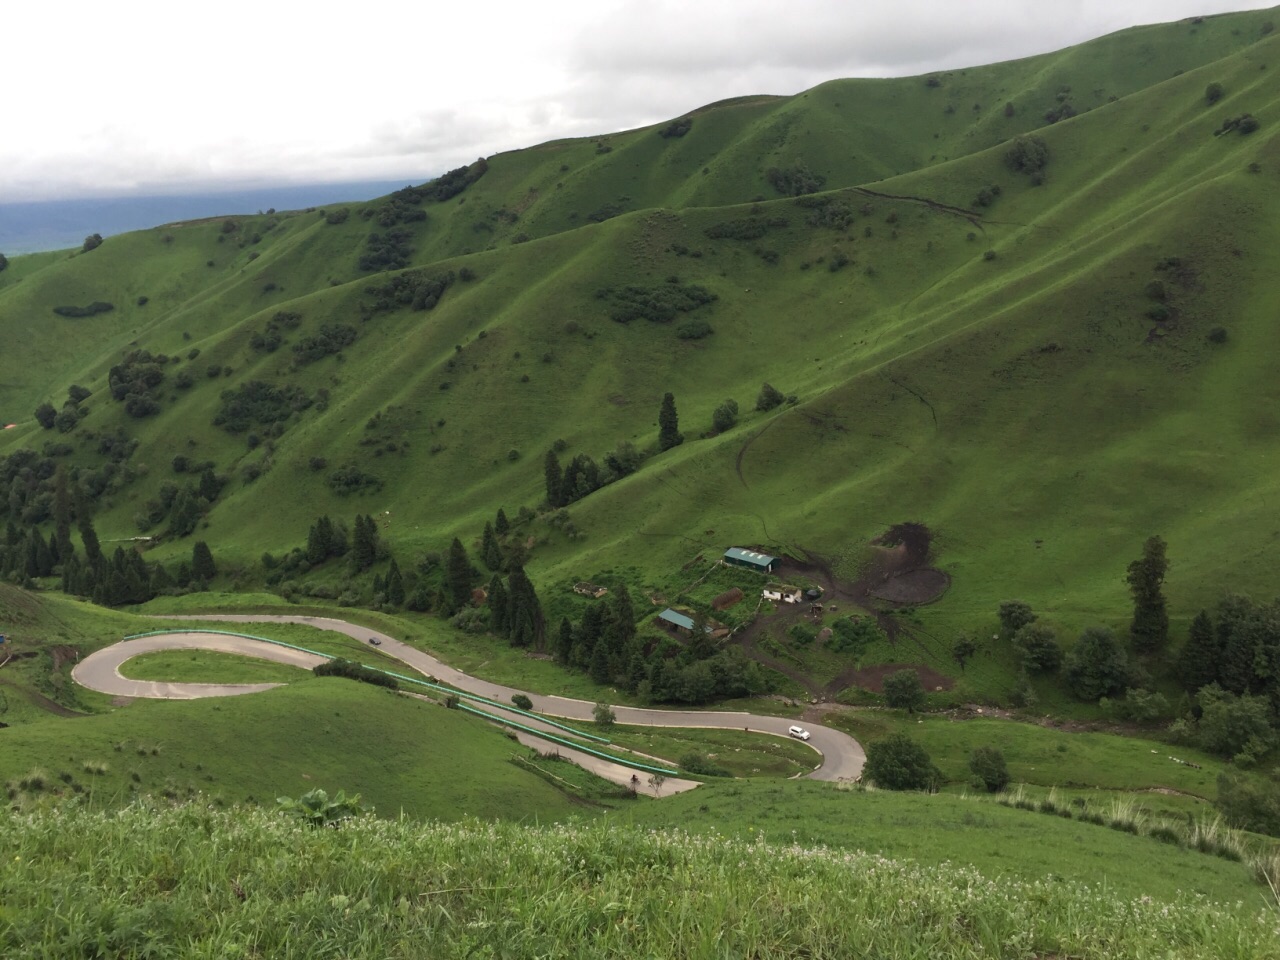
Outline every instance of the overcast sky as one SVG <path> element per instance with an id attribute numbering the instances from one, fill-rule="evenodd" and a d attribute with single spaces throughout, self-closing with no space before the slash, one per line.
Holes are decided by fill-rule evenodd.
<path id="1" fill-rule="evenodd" d="M 421 179 L 485 155 L 561 137 L 603 133 L 655 122 L 719 99 L 756 93 L 791 94 L 835 77 L 909 75 L 1047 52 L 1132 25 L 1269 5 L 1248 0 L 778 0 L 556 0 L 476 3 L 370 0 L 342 5 L 301 0 L 218 0 L 209 4 L 151 0 L 65 0 L 13 4 L 4 14 L 3 105 L 0 109 L 0 201 L 294 182 L 392 178 Z"/>

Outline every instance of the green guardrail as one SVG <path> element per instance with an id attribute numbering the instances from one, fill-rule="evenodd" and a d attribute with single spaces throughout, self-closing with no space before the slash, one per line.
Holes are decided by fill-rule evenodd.
<path id="1" fill-rule="evenodd" d="M 534 729 L 510 719 L 485 713 L 463 704 L 458 704 L 456 709 L 511 727 L 523 730 L 546 740 L 631 768 L 664 775 L 678 776 L 680 771 L 650 766 L 639 762 L 610 755 L 585 745 L 577 744 L 547 732 Z"/>
<path id="2" fill-rule="evenodd" d="M 608 738 L 584 732 L 570 726 L 518 707 L 455 688 L 361 663 L 360 666 L 399 680 L 426 687 L 439 692 L 453 695 L 531 718 L 565 731 L 583 739 L 605 744 L 612 744 Z M 238 632 L 200 628 L 190 628 L 180 632 L 245 638 L 262 642 L 331 660 L 336 657 L 283 641 Z M 127 640 L 173 635 L 174 630 L 161 630 L 126 636 L 122 639 Z"/>

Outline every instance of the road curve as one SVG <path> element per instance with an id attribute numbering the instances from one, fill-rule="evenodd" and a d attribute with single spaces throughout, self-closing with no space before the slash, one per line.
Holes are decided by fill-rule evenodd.
<path id="1" fill-rule="evenodd" d="M 431 656 L 377 630 L 332 618 L 286 615 L 223 615 L 166 616 L 162 618 L 237 623 L 296 623 L 343 633 L 363 642 L 377 637 L 381 651 L 448 685 L 507 704 L 513 694 L 524 693 L 530 697 L 535 711 L 551 716 L 591 723 L 595 703 L 555 696 L 541 696 L 469 676 Z M 614 706 L 617 722 L 629 725 L 734 729 L 787 737 L 791 719 L 737 712 L 658 709 Z M 843 732 L 819 725 L 805 724 L 811 735 L 808 745 L 818 753 L 820 761 L 807 777 L 825 781 L 856 780 L 861 774 L 866 754 L 858 741 Z M 109 671 L 99 669 L 94 659 L 135 641 L 125 641 L 86 657 L 73 671 L 73 677 L 84 685 L 108 693 L 142 697 L 166 696 L 158 693 L 128 693 L 114 685 L 118 681 L 129 684 L 144 684 L 121 678 L 116 667 L 135 652 L 118 657 Z M 216 649 L 211 643 L 198 644 L 199 640 L 213 641 L 217 635 L 179 633 L 145 640 L 181 640 L 183 646 L 200 645 Z M 158 686 L 191 690 L 176 696 L 216 696 L 213 684 L 154 684 Z M 269 685 L 236 685 L 226 688 L 238 693 L 253 692 L 246 687 L 266 689 Z M 255 646 L 290 652 L 285 648 L 260 643 Z M 230 652 L 249 653 L 243 645 Z M 86 665 L 94 663 L 87 675 L 81 672 Z M 112 684 L 111 690 L 97 684 Z"/>
<path id="2" fill-rule="evenodd" d="M 140 655 L 159 651 L 197 649 L 251 656 L 309 670 L 326 661 L 325 657 L 247 638 L 198 633 L 175 633 L 122 641 L 97 651 L 77 663 L 72 671 L 72 678 L 82 686 L 107 694 L 137 698 L 166 699 L 189 699 L 232 696 L 264 691 L 282 685 L 277 683 L 229 684 L 180 683 L 128 679 L 120 673 L 119 667 L 126 661 Z"/>

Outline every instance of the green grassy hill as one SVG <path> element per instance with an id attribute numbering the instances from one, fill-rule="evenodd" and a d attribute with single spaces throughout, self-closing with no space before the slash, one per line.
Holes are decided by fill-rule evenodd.
<path id="1" fill-rule="evenodd" d="M 93 498 L 101 538 L 161 534 L 148 559 L 187 558 L 191 539 L 164 537 L 173 490 L 194 478 L 174 471 L 174 457 L 213 464 L 229 481 L 199 527 L 235 584 L 262 582 L 261 554 L 299 546 L 317 516 L 380 515 L 383 535 L 404 565 L 460 536 L 470 546 L 497 509 L 537 508 L 544 498 L 542 455 L 554 445 L 599 459 L 625 441 L 652 452 L 661 395 L 674 393 L 686 441 L 569 508 L 578 537 L 533 520 L 531 571 L 540 584 L 625 571 L 634 584 L 662 591 L 693 556 L 739 542 L 830 557 L 844 574 L 858 569 L 868 542 L 895 521 L 922 520 L 936 533 L 936 561 L 953 579 L 944 600 L 918 613 L 919 656 L 953 672 L 945 649 L 959 629 L 988 632 L 998 602 L 1016 594 L 1066 630 L 1127 616 L 1123 569 L 1151 533 L 1169 540 L 1174 628 L 1229 589 L 1269 593 L 1276 434 L 1270 413 L 1274 237 L 1280 206 L 1273 11 L 1258 11 L 1130 30 L 1054 54 L 918 78 L 834 81 L 791 98 L 748 97 L 706 107 L 673 124 L 533 147 L 473 164 L 469 187 L 443 200 L 417 193 L 363 205 L 175 225 L 112 238 L 93 251 L 17 258 L 0 276 L 0 417 L 21 424 L 0 437 L 0 453 L 36 452 L 8 471 L 7 520 L 21 523 L 48 513 L 49 465 L 67 463 Z M 107 376 L 131 349 L 165 356 L 151 414 L 132 418 L 111 395 Z M 611 320 L 627 286 L 653 301 L 698 286 L 717 298 L 669 322 Z M 371 253 L 450 283 L 432 310 L 398 305 L 383 288 L 401 274 L 360 267 Z M 258 381 L 291 392 L 268 420 L 223 430 L 225 395 Z M 1041 186 L 1006 162 L 1011 137 L 1035 133 L 1048 148 Z M 73 382 L 92 390 L 79 418 L 43 431 L 30 413 L 42 401 L 59 408 Z M 737 427 L 710 437 L 712 410 L 729 397 L 743 410 Z M 764 380 L 797 400 L 767 414 L 751 409 Z M 1214 136 L 1226 117 L 1257 116 L 1257 132 Z M 57 316 L 55 307 L 115 306 L 87 318 Z M 701 321 L 714 332 L 681 339 L 682 325 Z M 309 579 L 337 583 L 343 575 L 324 569 Z"/>

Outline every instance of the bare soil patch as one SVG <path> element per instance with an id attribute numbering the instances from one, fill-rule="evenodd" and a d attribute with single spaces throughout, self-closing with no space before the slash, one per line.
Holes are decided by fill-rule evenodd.
<path id="1" fill-rule="evenodd" d="M 869 590 L 872 596 L 898 605 L 920 605 L 935 601 L 944 595 L 950 584 L 950 576 L 934 568 L 923 568 L 892 576 L 881 584 Z"/>
<path id="2" fill-rule="evenodd" d="M 927 666 L 916 664 L 897 663 L 876 665 L 853 671 L 849 674 L 850 683 L 863 689 L 882 694 L 884 681 L 886 677 L 902 670 L 915 670 L 924 689 L 929 692 L 952 690 L 955 682 L 953 678 L 946 676 Z"/>

